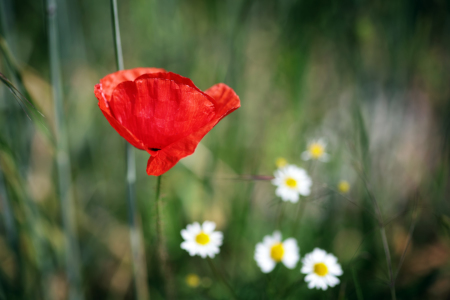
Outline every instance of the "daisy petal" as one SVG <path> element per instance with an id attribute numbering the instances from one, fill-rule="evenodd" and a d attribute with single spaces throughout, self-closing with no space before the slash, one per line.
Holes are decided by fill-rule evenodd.
<path id="1" fill-rule="evenodd" d="M 216 226 L 216 224 L 214 222 L 206 221 L 202 224 L 202 228 L 205 233 L 209 234 L 213 232 Z"/>
<path id="2" fill-rule="evenodd" d="M 302 160 L 306 161 L 311 159 L 311 155 L 310 155 L 309 151 L 305 151 L 303 152 L 302 152 L 301 156 Z"/>
<path id="3" fill-rule="evenodd" d="M 327 275 L 325 278 L 325 280 L 328 286 L 333 287 L 338 284 L 339 284 L 340 281 L 339 280 L 337 277 L 331 275 Z"/>
<path id="4" fill-rule="evenodd" d="M 321 157 L 318 159 L 323 162 L 328 162 L 329 160 L 329 155 L 327 153 L 323 153 Z"/>

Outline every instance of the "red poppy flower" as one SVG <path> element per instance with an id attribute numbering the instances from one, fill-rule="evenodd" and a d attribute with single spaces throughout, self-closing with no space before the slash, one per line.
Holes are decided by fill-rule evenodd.
<path id="1" fill-rule="evenodd" d="M 216 84 L 204 92 L 197 88 L 190 79 L 161 69 L 151 68 L 136 68 L 129 70 L 119 71 L 106 76 L 96 85 L 94 90 L 100 109 L 111 125 L 119 134 L 135 147 L 147 151 L 150 155 L 147 166 L 147 174 L 157 176 L 163 174 L 171 168 L 181 159 L 193 153 L 201 139 L 225 116 L 240 107 L 240 99 L 231 88 L 224 84 Z"/>

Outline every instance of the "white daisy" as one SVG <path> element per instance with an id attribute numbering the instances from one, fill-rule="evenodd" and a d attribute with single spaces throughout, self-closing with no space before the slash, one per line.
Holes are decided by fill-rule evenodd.
<path id="1" fill-rule="evenodd" d="M 327 143 L 322 139 L 318 139 L 310 142 L 307 147 L 307 150 L 305 151 L 301 154 L 301 158 L 306 161 L 311 159 L 326 162 L 329 160 L 329 155 L 325 152 Z"/>
<path id="2" fill-rule="evenodd" d="M 335 276 L 339 276 L 343 274 L 340 264 L 337 262 L 337 258 L 331 254 L 327 254 L 327 252 L 319 248 L 315 248 L 311 253 L 305 255 L 305 256 L 302 260 L 303 266 L 301 269 L 301 273 L 306 274 L 305 281 L 308 282 L 308 288 L 312 289 L 313 288 L 325 290 L 329 287 L 327 286 L 333 287 L 341 281 Z"/>
<path id="3" fill-rule="evenodd" d="M 282 262 L 287 268 L 291 269 L 295 268 L 299 259 L 299 249 L 297 245 L 297 241 L 293 238 L 286 239 L 284 242 L 281 242 L 281 234 L 279 231 L 275 231 L 272 236 L 269 235 L 264 237 L 263 242 L 256 245 L 255 253 L 254 257 L 258 265 L 264 273 L 268 273 L 272 271 L 278 262 Z"/>
<path id="4" fill-rule="evenodd" d="M 277 186 L 276 192 L 275 192 L 277 196 L 281 197 L 283 201 L 290 201 L 294 203 L 298 202 L 299 198 L 299 195 L 308 196 L 310 193 L 310 188 L 312 184 L 312 181 L 305 170 L 294 165 L 288 165 L 277 170 L 274 174 L 275 178 L 272 180 L 272 184 Z"/>
<path id="5" fill-rule="evenodd" d="M 198 255 L 204 258 L 208 256 L 212 258 L 220 252 L 219 248 L 222 244 L 223 237 L 222 232 L 214 231 L 216 225 L 214 222 L 206 221 L 201 225 L 197 222 L 187 225 L 186 229 L 181 230 L 181 235 L 185 241 L 181 243 L 181 248 L 189 252 L 190 256 Z"/>

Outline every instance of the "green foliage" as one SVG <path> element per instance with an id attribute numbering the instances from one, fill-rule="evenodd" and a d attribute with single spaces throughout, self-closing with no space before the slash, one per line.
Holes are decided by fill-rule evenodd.
<path id="1" fill-rule="evenodd" d="M 449 195 L 450 35 L 448 2 L 439 0 L 389 1 L 348 0 L 335 2 L 319 0 L 241 1 L 118 0 L 125 67 L 160 67 L 190 78 L 202 91 L 219 81 L 230 85 L 241 98 L 242 107 L 224 119 L 206 136 L 194 155 L 185 159 L 163 176 L 161 189 L 162 223 L 177 299 L 230 299 L 230 294 L 205 261 L 182 250 L 180 230 L 195 221 L 214 220 L 225 239 L 214 264 L 234 289 L 239 299 L 390 299 L 389 274 L 373 201 L 379 204 L 392 259 L 397 299 L 447 299 L 450 295 L 448 274 L 450 216 Z M 54 120 L 44 6 L 40 1 L 0 1 L 1 16 L 0 101 L 0 299 L 63 299 L 67 297 L 62 221 L 54 159 Z M 80 247 L 83 293 L 86 299 L 134 299 L 126 200 L 124 140 L 109 126 L 99 109 L 92 89 L 99 79 L 116 69 L 109 1 L 69 0 L 58 1 L 58 21 L 64 102 L 62 108 L 67 131 L 78 240 Z M 317 246 L 336 255 L 344 270 L 340 285 L 326 291 L 308 289 L 298 264 L 292 271 L 280 264 L 270 274 L 262 274 L 254 259 L 255 245 L 275 230 L 280 230 L 285 238 L 294 237 L 299 244 L 301 258 Z M 152 299 L 166 299 L 165 282 L 157 253 L 155 191 L 156 178 L 145 175 L 148 154 L 136 150 L 138 224 L 143 238 L 149 290 Z M 278 156 L 308 170 L 314 181 L 312 194 L 297 204 L 282 201 L 274 194 L 275 188 L 268 180 L 251 180 L 255 175 L 272 176 Z M 300 157 L 310 140 L 325 137 L 330 162 L 304 162 Z M 186 285 L 186 275 L 193 273 L 201 278 L 198 288 Z M 350 193 L 341 195 L 336 188 L 340 179 L 350 182 Z"/>

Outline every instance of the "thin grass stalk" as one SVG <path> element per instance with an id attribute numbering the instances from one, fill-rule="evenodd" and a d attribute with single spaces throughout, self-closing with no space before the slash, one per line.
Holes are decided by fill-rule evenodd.
<path id="1" fill-rule="evenodd" d="M 389 284 L 391 295 L 391 300 L 396 300 L 395 281 L 390 252 L 387 238 L 386 236 L 385 225 L 381 211 L 379 206 L 377 200 L 373 194 L 366 176 L 363 171 L 361 177 L 365 185 L 368 194 L 374 206 L 378 221 L 378 224 L 380 228 L 380 234 L 382 239 L 383 247 L 386 259 L 389 275 Z"/>
<path id="2" fill-rule="evenodd" d="M 415 208 L 414 212 L 413 210 L 413 217 L 412 215 L 413 220 L 412 220 L 408 236 L 408 240 L 405 246 L 404 250 L 402 254 L 394 276 L 394 280 L 396 280 L 398 276 L 400 270 L 403 264 L 404 260 L 406 256 L 407 251 L 410 245 L 412 240 L 412 236 L 415 228 L 419 213 L 419 212 L 415 210 L 418 208 Z"/>
<path id="3" fill-rule="evenodd" d="M 1 79 L 8 87 L 15 97 L 19 104 L 25 111 L 28 116 L 27 110 L 29 110 L 31 114 L 37 117 L 38 122 L 35 122 L 39 129 L 44 129 L 43 132 L 52 142 L 52 137 L 46 125 L 46 121 L 42 113 L 38 110 L 35 102 L 24 85 L 20 67 L 13 55 L 14 51 L 12 51 L 10 46 L 7 41 L 9 41 L 9 26 L 7 26 L 7 17 L 13 14 L 9 9 L 7 12 L 7 6 L 5 1 L 0 1 L 0 51 L 2 54 L 5 62 L 9 69 L 12 80 L 18 87 L 17 89 L 4 75 L 0 74 Z M 28 109 L 25 110 L 24 105 Z"/>
<path id="4" fill-rule="evenodd" d="M 29 119 L 34 121 L 33 123 L 40 131 L 49 140 L 53 147 L 55 147 L 55 143 L 54 138 L 51 134 L 49 128 L 48 123 L 44 116 L 38 109 L 38 107 L 35 101 L 23 83 L 23 78 L 18 65 L 6 40 L 0 36 L 0 50 L 6 63 L 10 70 L 12 82 L 7 79 L 3 74 L 0 74 L 0 79 L 10 90 L 26 114 Z M 17 86 L 17 87 L 12 84 L 13 81 Z M 0 14 L 4 14 L 2 10 Z"/>
<path id="5" fill-rule="evenodd" d="M 367 133 L 363 119 L 360 104 L 355 105 L 355 114 L 356 120 L 358 124 L 359 133 L 359 138 L 362 150 L 361 157 L 362 162 L 360 166 L 357 165 L 357 169 L 359 169 L 359 175 L 363 182 L 366 190 L 374 208 L 378 223 L 383 244 L 383 249 L 384 251 L 389 272 L 389 285 L 391 293 L 391 299 L 396 300 L 395 284 L 395 280 L 393 271 L 392 262 L 385 230 L 385 224 L 379 204 L 372 191 L 367 177 L 365 173 L 368 167 L 369 159 L 368 155 L 369 153 L 369 141 Z"/>
<path id="6" fill-rule="evenodd" d="M 7 240 L 11 248 L 14 252 L 14 259 L 17 264 L 18 268 L 17 277 L 17 282 L 21 284 L 21 286 L 17 286 L 19 290 L 22 289 L 21 293 L 24 295 L 25 283 L 25 279 L 23 273 L 24 268 L 20 250 L 19 237 L 14 218 L 14 214 L 12 210 L 10 199 L 7 193 L 4 179 L 2 171 L 0 167 L 0 204 L 2 208 L 2 213 L 4 220 Z"/>
<path id="7" fill-rule="evenodd" d="M 210 257 L 206 257 L 208 258 L 206 259 L 212 271 L 218 280 L 222 282 L 223 284 L 227 289 L 230 293 L 233 299 L 237 300 L 238 298 L 235 292 L 231 286 L 224 277 L 221 272 L 218 271 L 214 264 L 212 259 Z"/>
<path id="8" fill-rule="evenodd" d="M 297 234 L 303 218 L 307 203 L 305 197 L 303 197 L 303 198 L 299 196 L 299 203 L 296 205 L 298 206 L 293 224 L 294 224 L 292 230 L 292 236 L 296 236 Z M 310 161 L 307 168 L 309 175 L 310 173 L 311 178 L 313 178 L 315 167 L 314 169 L 315 165 L 314 163 Z"/>
<path id="9" fill-rule="evenodd" d="M 126 151 L 127 173 L 126 177 L 127 185 L 127 195 L 128 217 L 130 232 L 130 239 L 132 255 L 133 272 L 135 292 L 136 292 L 136 298 L 140 300 L 149 299 L 149 294 L 147 286 L 147 278 L 146 261 L 143 253 L 139 227 L 137 221 L 137 217 L 135 195 L 136 168 L 135 165 L 135 155 L 133 146 L 127 142 L 126 145 Z"/>
<path id="10" fill-rule="evenodd" d="M 347 281 L 346 281 L 342 282 L 342 283 L 340 287 L 338 296 L 337 300 L 344 300 L 346 299 L 345 296 L 347 284 Z"/>
<path id="11" fill-rule="evenodd" d="M 69 285 L 69 299 L 74 300 L 84 299 L 82 291 L 80 270 L 79 269 L 79 251 L 76 239 L 76 231 L 73 199 L 71 191 L 71 168 L 68 150 L 67 132 L 64 120 L 63 107 L 63 101 L 62 78 L 60 68 L 57 15 L 57 8 L 55 0 L 47 0 L 47 13 L 49 44 L 50 68 L 52 89 L 54 102 L 55 120 L 56 152 L 56 159 L 58 182 L 58 189 L 61 208 L 63 227 L 65 242 L 65 253 L 66 269 Z"/>
<path id="12" fill-rule="evenodd" d="M 391 296 L 392 300 L 396 300 L 396 296 L 395 287 L 394 277 L 390 252 L 386 235 L 385 227 L 383 226 L 380 230 L 380 231 L 382 238 L 383 246 L 386 258 L 386 260 L 389 272 L 390 282 L 390 286 Z"/>
<path id="13" fill-rule="evenodd" d="M 295 217 L 293 224 L 294 224 L 292 230 L 292 235 L 294 238 L 297 234 L 301 225 L 305 210 L 306 210 L 306 199 L 302 199 L 300 196 L 298 207 L 296 212 Z"/>
<path id="14" fill-rule="evenodd" d="M 15 251 L 18 246 L 18 237 L 16 227 L 14 221 L 13 213 L 11 208 L 10 201 L 6 192 L 6 188 L 4 182 L 3 173 L 0 168 L 0 203 L 2 208 L 2 212 L 5 224 L 7 239 L 10 244 Z"/>
<path id="15" fill-rule="evenodd" d="M 284 207 L 284 202 L 280 201 L 279 201 L 278 205 L 277 214 L 276 226 L 277 230 L 281 230 L 281 223 L 284 215 L 285 205 Z"/>
<path id="16" fill-rule="evenodd" d="M 146 263 L 143 251 L 142 250 L 142 245 L 137 222 L 137 218 L 135 194 L 136 171 L 135 162 L 135 155 L 133 146 L 126 141 L 126 173 L 127 193 L 128 219 L 130 230 L 130 239 L 132 255 L 133 280 L 136 299 L 141 300 L 149 299 L 149 294 L 147 284 L 147 276 Z M 122 50 L 118 15 L 117 0 L 111 0 L 111 7 L 115 52 L 117 67 L 118 70 L 123 70 L 124 66 Z"/>
<path id="17" fill-rule="evenodd" d="M 164 285 L 166 297 L 167 299 L 172 300 L 176 299 L 176 293 L 173 274 L 168 261 L 168 252 L 166 248 L 166 242 L 164 233 L 162 220 L 161 189 L 162 175 L 157 177 L 156 196 L 155 203 L 156 209 L 156 223 L 157 235 L 158 255 L 158 259 L 160 263 L 161 270 L 164 280 Z"/>
<path id="18" fill-rule="evenodd" d="M 21 284 L 13 289 L 19 299 L 29 299 L 36 296 L 37 293 L 31 288 L 33 284 L 26 275 L 29 274 L 26 261 L 24 261 L 23 256 L 24 251 L 20 245 L 20 236 L 25 236 L 29 237 L 33 250 L 33 257 L 36 263 L 36 266 L 41 278 L 39 282 L 42 288 L 41 293 L 44 299 L 49 299 L 47 291 L 49 290 L 46 279 L 51 270 L 53 270 L 51 263 L 44 251 L 44 245 L 42 235 L 38 233 L 38 229 L 41 219 L 37 208 L 34 202 L 29 197 L 24 187 L 25 183 L 23 182 L 24 174 L 20 172 L 19 167 L 12 163 L 8 172 L 7 177 L 9 178 L 8 182 L 2 182 L 11 189 L 11 197 L 15 199 L 17 206 L 17 210 L 24 212 L 24 222 L 19 222 L 16 227 L 18 238 L 12 248 L 17 259 L 17 266 L 18 270 L 17 277 Z M 16 158 L 10 153 L 11 149 L 1 149 L 6 151 L 10 156 L 11 161 Z M 4 163 L 4 156 L 0 157 L 1 162 Z M 9 193 L 5 193 L 5 196 L 9 198 Z M 12 213 L 12 207 L 10 207 Z"/>
<path id="19" fill-rule="evenodd" d="M 305 281 L 303 280 L 297 280 L 290 284 L 285 290 L 285 291 L 280 294 L 280 293 L 281 292 L 277 291 L 278 294 L 276 295 L 277 299 L 292 299 L 289 297 L 292 297 L 291 294 L 296 291 L 296 290 L 301 288 L 305 285 Z"/>
<path id="20" fill-rule="evenodd" d="M 2 200 L 3 213 L 6 214 L 5 219 L 8 240 L 14 252 L 17 263 L 17 279 L 20 280 L 21 285 L 17 287 L 16 295 L 20 298 L 29 298 L 36 295 L 36 291 L 30 291 L 29 282 L 26 277 L 27 268 L 23 258 L 22 251 L 19 241 L 19 235 L 24 235 L 29 236 L 34 250 L 37 270 L 41 277 L 39 281 L 40 287 L 40 292 L 44 300 L 50 299 L 48 285 L 48 276 L 54 269 L 53 265 L 43 249 L 45 248 L 41 235 L 37 233 L 36 226 L 40 221 L 40 215 L 35 202 L 30 199 L 28 194 L 21 179 L 26 178 L 27 166 L 17 168 L 19 185 L 23 194 L 14 192 L 16 195 L 21 194 L 17 199 L 20 210 L 25 212 L 25 216 L 26 221 L 22 226 L 16 227 L 10 200 L 11 200 L 6 191 L 6 183 L 3 176 L 3 172 L 0 171 L 2 179 L 0 179 L 0 196 Z M 19 83 L 20 90 L 13 85 L 4 75 L 0 73 L 0 81 L 2 81 L 16 99 L 28 117 L 27 110 L 37 115 L 42 116 L 31 100 L 29 101 L 24 95 L 31 99 L 22 81 L 22 78 L 6 40 L 0 37 L 0 48 L 14 82 Z M 37 124 L 39 129 L 45 128 L 45 135 L 54 147 L 54 138 L 50 133 L 45 125 L 38 119 L 33 118 L 34 124 Z M 5 19 L 6 12 L 0 4 L 0 19 Z M 0 136 L 0 144 L 5 148 L 6 142 Z M 13 157 L 12 151 L 7 147 L 7 153 Z M 2 34 L 6 35 L 6 27 L 3 27 Z"/>
<path id="21" fill-rule="evenodd" d="M 352 276 L 354 281 L 355 287 L 357 298 L 359 300 L 364 300 L 364 299 L 361 287 L 359 283 L 357 275 L 354 268 L 352 266 L 351 268 Z"/>

